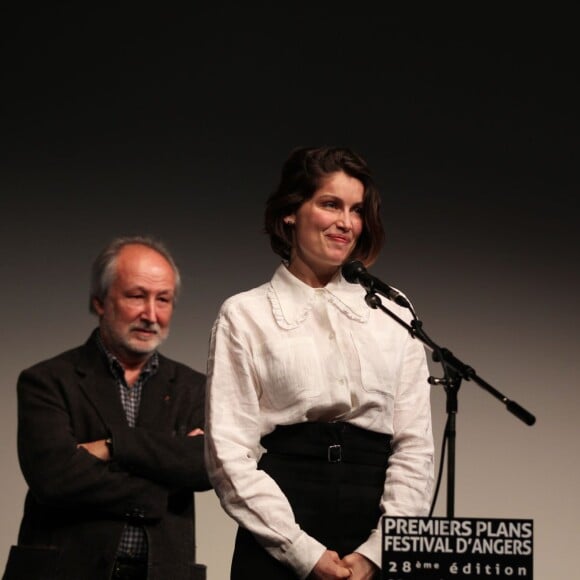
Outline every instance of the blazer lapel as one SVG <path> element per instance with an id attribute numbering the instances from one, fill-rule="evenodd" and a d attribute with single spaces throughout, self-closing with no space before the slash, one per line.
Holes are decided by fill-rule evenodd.
<path id="1" fill-rule="evenodd" d="M 106 359 L 98 348 L 93 334 L 83 349 L 77 368 L 77 372 L 80 378 L 79 385 L 106 425 L 126 423 L 126 418 L 119 395 L 118 386 L 107 365 Z"/>
<path id="2" fill-rule="evenodd" d="M 85 345 L 77 367 L 77 372 L 80 378 L 79 385 L 102 419 L 105 425 L 126 423 L 126 416 L 122 406 L 117 384 L 109 369 L 105 358 L 99 349 L 93 334 Z M 168 419 L 175 391 L 175 369 L 173 364 L 160 354 L 158 371 L 146 381 L 142 389 L 140 407 L 138 415 L 137 424 L 157 429 L 163 426 Z"/>
<path id="3" fill-rule="evenodd" d="M 166 359 L 159 354 L 159 366 L 157 372 L 145 382 L 143 387 L 137 425 L 142 425 L 157 429 L 161 428 L 167 421 L 169 417 L 169 412 L 172 407 L 172 402 L 175 392 L 175 374 L 173 365 Z"/>

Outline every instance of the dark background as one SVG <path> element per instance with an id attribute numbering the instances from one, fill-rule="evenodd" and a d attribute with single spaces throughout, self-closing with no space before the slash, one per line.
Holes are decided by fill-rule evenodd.
<path id="1" fill-rule="evenodd" d="M 578 440 L 578 222 L 575 204 L 578 188 L 578 48 L 571 13 L 483 11 L 480 5 L 464 10 L 393 9 L 390 3 L 221 3 L 188 8 L 62 3 L 1 9 L 0 162 L 1 275 L 4 305 L 0 356 L 3 487 L 2 556 L 15 541 L 26 487 L 17 465 L 15 381 L 21 368 L 83 342 L 95 323 L 87 311 L 88 270 L 93 257 L 112 236 L 139 233 L 161 237 L 173 251 L 182 270 L 184 290 L 164 352 L 204 371 L 208 334 L 220 304 L 229 295 L 267 281 L 278 262 L 262 232 L 262 207 L 290 150 L 297 145 L 349 145 L 368 160 L 383 193 L 387 245 L 371 272 L 403 290 L 412 300 L 430 336 L 472 366 L 488 382 L 538 416 L 537 425 L 528 428 L 474 383 L 464 383 L 459 394 L 456 516 L 535 519 L 536 577 L 571 577 L 579 510 L 575 498 L 580 479 L 574 443 Z M 210 492 L 199 497 L 199 558 L 209 565 L 209 579 L 218 580 L 227 576 L 234 527 Z M 438 446 L 445 417 L 444 393 L 433 387 L 433 417 Z M 445 515 L 445 495 L 442 491 L 437 513 Z"/>

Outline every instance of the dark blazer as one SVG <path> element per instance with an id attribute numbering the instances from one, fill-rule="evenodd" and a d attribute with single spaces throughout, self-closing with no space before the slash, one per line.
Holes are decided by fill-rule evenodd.
<path id="1" fill-rule="evenodd" d="M 18 449 L 21 468 L 29 487 L 17 545 L 11 549 L 4 580 L 109 580 L 122 531 L 126 522 L 139 523 L 146 531 L 149 549 L 148 558 L 149 580 L 201 580 L 205 578 L 205 566 L 195 564 L 194 491 L 210 489 L 203 459 L 203 436 L 187 437 L 188 432 L 204 425 L 205 376 L 159 354 L 159 369 L 143 386 L 139 417 L 135 428 L 128 427 L 117 387 L 93 334 L 85 345 L 38 364 L 22 372 L 18 381 Z M 112 437 L 114 453 L 112 462 L 101 461 L 76 444 Z"/>

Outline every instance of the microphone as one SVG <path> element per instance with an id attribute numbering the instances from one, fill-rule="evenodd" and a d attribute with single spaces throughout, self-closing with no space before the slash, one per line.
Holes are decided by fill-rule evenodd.
<path id="1" fill-rule="evenodd" d="M 360 261 L 352 261 L 344 264 L 341 271 L 344 278 L 351 283 L 359 283 L 369 292 L 376 292 L 403 307 L 407 308 L 411 308 L 410 304 L 406 297 L 399 291 L 371 275 Z"/>

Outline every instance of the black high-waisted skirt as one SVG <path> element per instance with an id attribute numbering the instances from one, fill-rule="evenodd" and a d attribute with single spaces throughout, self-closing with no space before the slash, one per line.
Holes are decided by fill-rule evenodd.
<path id="1" fill-rule="evenodd" d="M 379 505 L 384 489 L 387 464 L 390 453 L 390 436 L 369 431 L 344 423 L 329 423 L 309 422 L 289 426 L 279 427 L 260 441 L 267 452 L 261 458 L 258 467 L 268 473 L 277 483 L 288 499 L 297 522 L 303 530 L 342 557 L 352 552 L 367 539 L 372 529 L 377 526 L 381 514 Z M 295 572 L 269 555 L 247 530 L 238 528 L 231 572 L 231 580 L 296 580 Z"/>

